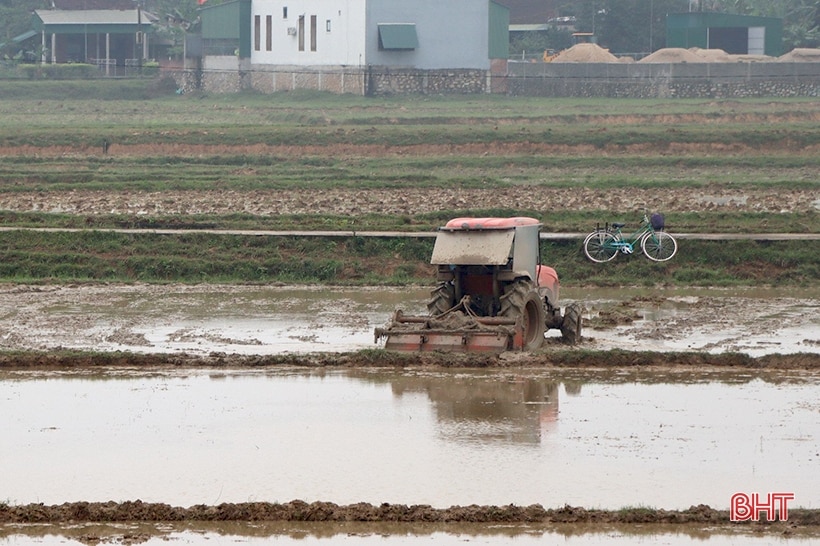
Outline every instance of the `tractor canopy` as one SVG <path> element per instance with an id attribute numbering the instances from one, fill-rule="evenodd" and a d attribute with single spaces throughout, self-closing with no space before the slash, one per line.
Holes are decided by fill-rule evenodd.
<path id="1" fill-rule="evenodd" d="M 431 259 L 431 265 L 462 265 L 509 266 L 518 275 L 536 279 L 536 268 L 538 264 L 538 253 L 540 222 L 536 219 L 523 217 L 513 218 L 458 218 L 450 221 L 438 232 Z"/>

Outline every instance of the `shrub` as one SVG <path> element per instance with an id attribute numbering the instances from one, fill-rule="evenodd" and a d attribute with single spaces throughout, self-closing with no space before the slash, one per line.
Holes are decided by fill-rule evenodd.
<path id="1" fill-rule="evenodd" d="M 91 79 L 99 77 L 99 71 L 95 66 L 88 64 L 27 64 L 21 65 L 17 68 L 27 79 L 34 80 L 59 80 L 82 79 Z"/>

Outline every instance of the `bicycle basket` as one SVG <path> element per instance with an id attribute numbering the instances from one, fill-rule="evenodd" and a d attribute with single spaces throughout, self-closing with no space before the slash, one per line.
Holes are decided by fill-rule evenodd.
<path id="1" fill-rule="evenodd" d="M 663 215 L 659 213 L 653 213 L 650 218 L 650 224 L 654 230 L 658 231 L 662 231 L 665 226 L 665 220 Z"/>

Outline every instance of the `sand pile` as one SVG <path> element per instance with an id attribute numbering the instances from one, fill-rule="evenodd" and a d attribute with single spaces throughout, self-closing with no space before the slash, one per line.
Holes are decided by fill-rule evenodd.
<path id="1" fill-rule="evenodd" d="M 820 62 L 820 49 L 804 48 L 796 48 L 776 59 L 781 62 Z"/>
<path id="2" fill-rule="evenodd" d="M 593 63 L 613 63 L 618 62 L 618 58 L 605 49 L 596 44 L 590 43 L 580 43 L 562 52 L 551 61 L 557 63 L 570 63 L 574 62 Z"/>
<path id="3" fill-rule="evenodd" d="M 708 62 L 731 62 L 732 60 L 730 55 L 725 51 L 721 49 L 705 49 L 694 47 L 688 50 Z"/>
<path id="4" fill-rule="evenodd" d="M 772 56 L 757 54 L 730 54 L 729 57 L 732 62 L 770 62 L 778 60 Z"/>
<path id="5" fill-rule="evenodd" d="M 706 59 L 687 49 L 681 48 L 664 48 L 658 50 L 637 62 L 643 63 L 680 63 L 684 62 L 693 63 L 697 63 L 710 62 Z"/>

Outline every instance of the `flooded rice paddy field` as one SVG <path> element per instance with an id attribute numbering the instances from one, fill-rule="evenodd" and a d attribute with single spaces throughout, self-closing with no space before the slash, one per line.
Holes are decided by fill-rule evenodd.
<path id="1" fill-rule="evenodd" d="M 88 372 L 4 372 L 0 378 L 0 422 L 4 435 L 0 458 L 6 467 L 27 470 L 0 476 L 0 491 L 16 504 L 137 499 L 180 506 L 258 501 L 320 500 L 341 504 L 389 502 L 447 507 L 453 505 L 565 505 L 612 509 L 635 505 L 681 510 L 700 503 L 725 510 L 734 491 L 790 491 L 796 495 L 795 507 L 820 508 L 818 389 L 820 374 L 773 372 L 695 372 L 657 377 L 656 373 L 582 370 L 314 370 L 292 369 L 238 370 L 107 370 Z"/>
<path id="2" fill-rule="evenodd" d="M 217 524 L 135 524 L 80 524 L 60 527 L 35 525 L 21 526 L 5 534 L 0 528 L 0 542 L 23 546 L 54 544 L 73 546 L 96 544 L 191 545 L 247 544 L 252 546 L 274 544 L 309 546 L 353 545 L 415 546 L 424 544 L 453 545 L 473 544 L 484 545 L 514 544 L 525 545 L 559 544 L 569 546 L 622 546 L 643 545 L 688 546 L 701 543 L 710 546 L 786 546 L 792 544 L 804 546 L 816 543 L 816 539 L 794 531 L 780 529 L 772 534 L 748 527 L 710 526 L 700 529 L 683 529 L 679 526 L 661 525 L 650 526 L 632 525 L 579 526 L 574 524 L 549 526 L 510 524 L 481 525 L 469 524 L 449 525 L 445 531 L 442 526 L 421 523 L 407 524 L 365 524 L 353 522 L 344 524 L 275 522 L 239 523 L 222 522 Z"/>
<path id="3" fill-rule="evenodd" d="M 52 350 L 62 348 L 151 353 L 213 353 L 264 355 L 271 354 L 352 351 L 375 347 L 373 329 L 384 325 L 397 307 L 411 313 L 425 313 L 429 288 L 382 288 L 149 285 L 108 286 L 14 286 L 0 288 L 0 349 Z M 571 289 L 562 291 L 562 304 L 580 302 L 586 310 L 583 348 L 665 351 L 738 352 L 759 356 L 774 353 L 820 353 L 820 287 L 800 289 Z M 559 343 L 559 332 L 549 331 L 547 348 Z"/>
<path id="4" fill-rule="evenodd" d="M 820 370 L 814 365 L 787 370 L 744 368 L 534 368 L 450 369 L 430 367 L 312 368 L 285 366 L 255 368 L 166 366 L 0 369 L 0 460 L 5 470 L 0 476 L 0 544 L 161 543 L 366 543 L 395 544 L 439 543 L 694 544 L 814 543 L 820 540 L 817 518 L 764 525 L 728 525 L 729 499 L 734 492 L 793 492 L 790 509 L 820 510 Z M 427 290 L 296 287 L 114 286 L 17 287 L 5 287 L 0 302 L 0 348 L 51 351 L 68 348 L 170 355 L 261 355 L 348 351 L 375 347 L 372 329 L 385 323 L 396 306 L 415 313 L 423 309 Z M 585 303 L 587 324 L 581 348 L 723 353 L 738 351 L 761 357 L 778 353 L 801 353 L 803 361 L 816 364 L 820 345 L 819 290 L 577 290 L 566 290 L 564 298 Z M 226 506 L 319 501 L 343 508 L 345 515 L 335 523 L 244 521 L 258 519 L 243 512 L 233 522 L 183 523 L 75 521 L 90 503 L 137 501 L 165 506 Z M 357 510 L 383 511 L 388 506 L 428 507 L 403 523 L 355 522 Z M 505 506 L 536 506 L 533 522 L 486 520 L 447 507 L 474 507 L 477 514 L 496 514 Z M 683 525 L 663 525 L 698 505 L 710 515 Z M 47 519 L 45 508 L 64 504 L 71 517 Z M 553 332 L 545 350 L 567 349 Z M 604 511 L 609 517 L 579 516 L 577 511 Z M 617 515 L 624 506 L 645 519 Z M 671 519 L 657 518 L 657 511 L 672 511 Z"/>

